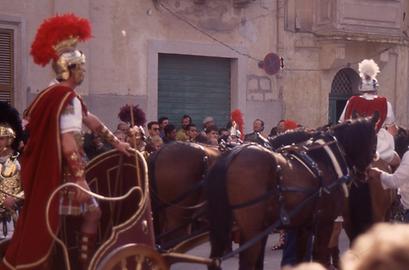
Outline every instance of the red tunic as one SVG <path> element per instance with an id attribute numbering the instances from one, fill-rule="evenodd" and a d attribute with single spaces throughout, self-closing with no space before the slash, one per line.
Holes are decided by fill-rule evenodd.
<path id="1" fill-rule="evenodd" d="M 27 269 L 44 269 L 44 264 L 53 246 L 53 240 L 47 228 L 46 221 L 46 206 L 49 195 L 61 184 L 62 166 L 62 159 L 59 121 L 61 113 L 66 104 L 77 95 L 71 88 L 57 85 L 48 88 L 41 92 L 31 105 L 29 109 L 29 115 L 30 119 L 28 128 L 30 136 L 24 150 L 22 161 L 22 171 L 21 175 L 25 196 L 24 204 L 16 225 L 14 233 L 0 269 L 12 269 L 11 266 L 18 267 L 25 265 Z M 59 204 L 57 195 L 51 206 L 49 216 L 50 226 L 56 235 L 59 225 L 58 208 Z"/>
<path id="2" fill-rule="evenodd" d="M 374 112 L 379 112 L 379 119 L 376 126 L 378 131 L 382 127 L 387 115 L 387 101 L 385 97 L 381 97 L 379 96 L 371 100 L 369 100 L 359 96 L 354 96 L 349 99 L 345 114 L 345 119 L 349 119 L 352 118 L 353 111 L 354 113 L 355 111 L 358 115 L 363 117 L 372 116 Z"/>

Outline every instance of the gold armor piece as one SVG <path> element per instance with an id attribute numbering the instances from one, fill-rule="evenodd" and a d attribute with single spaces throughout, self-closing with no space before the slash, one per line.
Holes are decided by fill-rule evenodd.
<path id="1" fill-rule="evenodd" d="M 15 163 L 11 159 L 7 159 L 5 163 L 4 164 L 0 164 L 0 168 L 1 176 L 4 177 L 11 177 L 16 174 L 17 171 L 17 167 Z"/>
<path id="2" fill-rule="evenodd" d="M 78 161 L 79 159 L 79 157 L 77 153 L 75 152 L 73 152 L 69 157 L 70 160 L 73 161 Z"/>
<path id="3" fill-rule="evenodd" d="M 69 66 L 74 65 L 85 64 L 86 58 L 85 60 L 85 56 L 81 51 L 70 48 L 68 49 L 65 48 L 66 51 L 61 52 L 60 56 L 59 56 L 58 60 L 53 62 L 53 68 L 57 75 L 58 80 L 59 79 L 66 80 L 70 77 Z"/>
<path id="4" fill-rule="evenodd" d="M 83 172 L 85 171 L 81 169 L 79 170 L 75 173 L 75 177 L 78 178 L 83 177 L 85 172 Z"/>
<path id="5" fill-rule="evenodd" d="M 8 125 L 0 124 L 0 137 L 16 138 L 15 137 L 15 133 L 13 129 L 9 126 Z"/>
<path id="6" fill-rule="evenodd" d="M 102 127 L 99 133 L 102 138 L 112 145 L 115 145 L 119 143 L 120 142 L 118 138 L 105 126 L 102 126 Z"/>
<path id="7" fill-rule="evenodd" d="M 17 165 L 16 160 L 10 157 L 2 164 L 0 164 L 1 169 L 0 178 L 0 206 L 3 205 L 4 201 L 7 196 L 11 196 L 16 197 L 22 199 L 24 198 L 24 193 L 22 190 L 20 175 Z"/>

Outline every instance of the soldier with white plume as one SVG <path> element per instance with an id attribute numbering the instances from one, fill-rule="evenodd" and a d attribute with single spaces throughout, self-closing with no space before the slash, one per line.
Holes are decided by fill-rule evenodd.
<path id="1" fill-rule="evenodd" d="M 340 117 L 339 122 L 342 122 L 355 116 L 362 116 L 360 117 L 370 116 L 375 112 L 379 113 L 379 120 L 376 126 L 378 134 L 377 152 L 380 158 L 395 166 L 399 165 L 399 158 L 394 149 L 394 140 L 392 135 L 394 135 L 396 130 L 395 122 L 395 118 L 391 103 L 384 97 L 377 94 L 379 87 L 377 76 L 380 72 L 379 66 L 377 64 L 373 59 L 365 59 L 359 63 L 359 74 L 362 80 L 359 90 L 362 94 L 358 96 L 353 96 L 348 100 L 344 109 Z"/>

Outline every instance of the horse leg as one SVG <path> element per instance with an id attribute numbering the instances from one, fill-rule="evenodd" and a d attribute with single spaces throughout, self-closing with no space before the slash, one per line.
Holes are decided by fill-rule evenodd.
<path id="1" fill-rule="evenodd" d="M 334 265 L 337 269 L 339 266 L 339 236 L 341 232 L 342 228 L 342 223 L 341 221 L 338 221 L 334 222 L 334 225 L 331 237 L 328 246 L 330 250 L 330 254 L 332 265 Z"/>
<path id="2" fill-rule="evenodd" d="M 240 253 L 239 258 L 239 270 L 263 270 L 263 263 L 259 261 L 262 256 L 264 261 L 264 256 L 261 255 L 262 249 L 264 249 L 265 245 L 265 241 L 261 241 L 244 251 Z M 244 238 L 248 241 L 249 239 Z"/>
<path id="3" fill-rule="evenodd" d="M 315 237 L 313 245 L 313 260 L 318 262 L 324 265 L 324 266 L 329 267 L 330 263 L 330 251 L 328 246 L 329 244 L 333 229 L 333 226 L 334 222 L 332 221 L 326 221 L 324 222 L 318 222 L 316 225 L 316 230 Z"/>
<path id="4" fill-rule="evenodd" d="M 372 205 L 371 201 L 369 185 L 367 184 L 361 184 L 358 186 L 352 185 L 350 191 L 349 201 L 349 205 L 351 228 L 351 236 L 350 238 L 352 242 L 359 234 L 363 233 L 370 227 L 373 222 L 372 211 Z"/>
<path id="5" fill-rule="evenodd" d="M 296 232 L 296 248 L 295 246 L 297 262 L 296 260 L 296 263 L 304 262 L 305 261 L 310 261 L 311 259 L 312 232 L 310 229 L 302 228 L 298 228 Z"/>
<path id="6" fill-rule="evenodd" d="M 351 243 L 352 241 L 352 229 L 351 220 L 351 216 L 349 208 L 349 201 L 350 200 L 346 199 L 342 213 L 343 221 L 343 228 L 350 241 Z"/>
<path id="7" fill-rule="evenodd" d="M 255 207 L 249 207 L 245 209 L 236 210 L 234 214 L 235 218 L 240 229 L 240 246 L 253 238 L 262 232 L 265 226 L 265 212 L 267 207 L 265 203 L 260 203 Z M 239 270 L 263 270 L 264 251 L 267 237 L 250 247 L 246 250 L 240 253 L 239 258 Z"/>
<path id="8" fill-rule="evenodd" d="M 184 237 L 188 235 L 188 224 L 184 225 L 182 224 L 186 221 L 186 217 L 192 216 L 188 214 L 189 211 L 184 210 L 186 209 L 181 209 L 177 207 L 172 207 L 166 210 L 165 209 L 166 214 L 165 217 L 165 221 L 163 229 L 163 232 L 167 232 L 174 231 L 162 240 L 167 241 L 172 241 L 176 239 Z"/>
<path id="9" fill-rule="evenodd" d="M 296 236 L 297 234 L 296 229 L 289 229 L 285 231 L 284 245 L 283 248 L 281 264 L 282 267 L 288 265 L 295 265 L 297 262 L 296 245 L 297 241 Z"/>
<path id="10" fill-rule="evenodd" d="M 268 237 L 265 237 L 261 242 L 261 249 L 260 254 L 258 260 L 256 264 L 256 270 L 263 270 L 264 265 L 265 249 L 266 244 Z"/>

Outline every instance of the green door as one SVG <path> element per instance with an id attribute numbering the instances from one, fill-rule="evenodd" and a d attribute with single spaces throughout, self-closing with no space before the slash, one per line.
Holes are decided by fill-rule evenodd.
<path id="1" fill-rule="evenodd" d="M 224 127 L 229 120 L 230 116 L 230 59 L 222 58 L 169 54 L 159 54 L 158 89 L 158 117 L 167 116 L 172 123 L 179 127 L 181 118 L 184 114 L 190 115 L 197 126 L 201 128 L 203 119 L 207 116 L 213 116 L 218 127 Z"/>
<path id="2" fill-rule="evenodd" d="M 359 94 L 358 87 L 359 87 L 360 79 L 359 75 L 351 68 L 343 68 L 336 74 L 332 83 L 331 90 L 329 97 L 329 105 L 328 116 L 329 122 L 334 124 L 338 122 L 340 116 L 345 106 L 348 99 L 353 95 Z"/>

